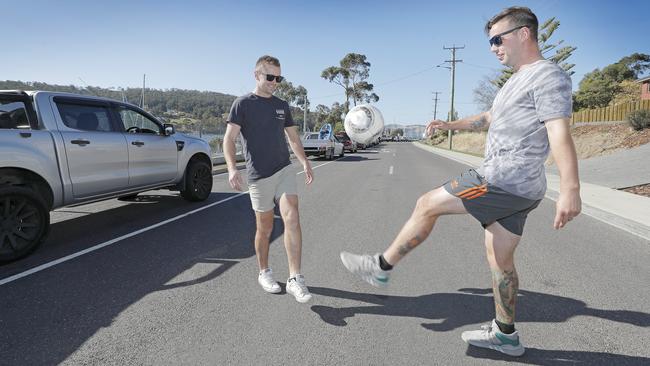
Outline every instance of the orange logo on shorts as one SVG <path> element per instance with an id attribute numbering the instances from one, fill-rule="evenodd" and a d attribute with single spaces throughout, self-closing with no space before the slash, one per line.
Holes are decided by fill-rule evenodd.
<path id="1" fill-rule="evenodd" d="M 487 185 L 488 184 L 483 184 L 483 185 L 471 187 L 456 194 L 459 197 L 469 200 L 482 196 L 488 192 Z"/>
<path id="2" fill-rule="evenodd" d="M 457 179 L 456 181 L 455 179 L 451 181 L 450 184 L 452 189 L 456 189 L 458 186 L 458 184 Z"/>

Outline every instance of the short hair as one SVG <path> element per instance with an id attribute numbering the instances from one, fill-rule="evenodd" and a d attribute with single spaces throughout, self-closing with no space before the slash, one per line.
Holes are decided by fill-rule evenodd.
<path id="1" fill-rule="evenodd" d="M 517 6 L 507 8 L 491 18 L 485 25 L 485 33 L 488 34 L 492 27 L 498 22 L 504 19 L 509 20 L 513 26 L 524 26 L 530 29 L 532 38 L 537 41 L 539 24 L 536 15 L 527 7 L 515 7 Z"/>
<path id="2" fill-rule="evenodd" d="M 257 61 L 255 66 L 255 70 L 259 69 L 262 64 L 270 64 L 275 66 L 280 67 L 280 63 L 278 59 L 275 57 L 267 55 L 262 55 Z"/>

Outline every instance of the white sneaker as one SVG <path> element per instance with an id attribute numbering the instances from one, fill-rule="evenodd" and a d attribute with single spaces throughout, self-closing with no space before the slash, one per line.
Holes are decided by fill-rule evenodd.
<path id="1" fill-rule="evenodd" d="M 481 330 L 471 331 L 466 331 L 462 333 L 461 338 L 467 343 L 477 347 L 487 348 L 495 350 L 511 356 L 522 356 L 526 350 L 519 340 L 518 332 L 516 331 L 511 334 L 505 334 L 501 332 L 494 319 L 491 324 L 482 325 Z"/>
<path id="2" fill-rule="evenodd" d="M 358 255 L 346 252 L 341 252 L 340 255 L 341 260 L 346 268 L 351 272 L 370 284 L 376 287 L 386 287 L 388 284 L 390 272 L 382 270 L 379 265 L 379 254 L 375 254 L 374 256 L 367 255 Z"/>
<path id="3" fill-rule="evenodd" d="M 279 285 L 273 278 L 271 268 L 266 268 L 268 269 L 262 270 L 259 274 L 258 279 L 258 283 L 262 286 L 265 291 L 269 293 L 278 293 L 282 290 Z"/>
<path id="4" fill-rule="evenodd" d="M 294 296 L 297 301 L 301 303 L 305 303 L 309 301 L 312 297 L 306 285 L 305 286 L 305 281 L 304 276 L 299 274 L 294 277 L 287 280 L 286 292 Z"/>

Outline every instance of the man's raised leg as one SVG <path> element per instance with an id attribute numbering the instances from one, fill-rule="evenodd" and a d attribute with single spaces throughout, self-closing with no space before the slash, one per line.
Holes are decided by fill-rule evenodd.
<path id="1" fill-rule="evenodd" d="M 411 216 L 392 243 L 383 254 L 369 255 L 357 255 L 345 252 L 341 252 L 341 259 L 345 267 L 351 272 L 358 275 L 364 280 L 374 286 L 382 287 L 387 285 L 390 269 L 409 252 L 425 240 L 431 232 L 438 217 L 442 215 L 467 213 L 461 200 L 447 192 L 442 186 L 421 196 L 418 200 Z"/>

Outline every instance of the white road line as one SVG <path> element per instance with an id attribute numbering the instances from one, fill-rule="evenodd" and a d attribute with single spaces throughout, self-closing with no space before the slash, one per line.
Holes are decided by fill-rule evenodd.
<path id="1" fill-rule="evenodd" d="M 166 220 L 110 240 L 86 249 L 38 266 L 25 271 L 0 280 L 0 286 L 4 285 L 22 278 L 44 270 L 86 254 L 90 253 L 105 247 L 148 231 L 189 216 L 207 209 L 218 205 L 239 197 L 249 193 L 248 191 L 245 191 L 224 199 Z M 334 161 L 331 161 L 317 166 L 311 169 L 315 169 L 331 163 Z M 298 175 L 304 173 L 303 171 L 296 174 Z"/>
<path id="2" fill-rule="evenodd" d="M 389 175 L 392 175 L 393 174 L 393 170 L 394 170 L 393 166 L 390 166 L 389 171 Z"/>
<path id="3" fill-rule="evenodd" d="M 62 263 L 83 255 L 113 244 L 123 240 L 151 230 L 164 225 L 178 220 L 212 207 L 249 193 L 246 191 L 227 198 L 199 208 L 172 218 L 163 221 L 116 238 L 72 254 L 44 264 L 33 268 L 29 270 L 0 280 L 0 286 L 8 283 Z"/>

